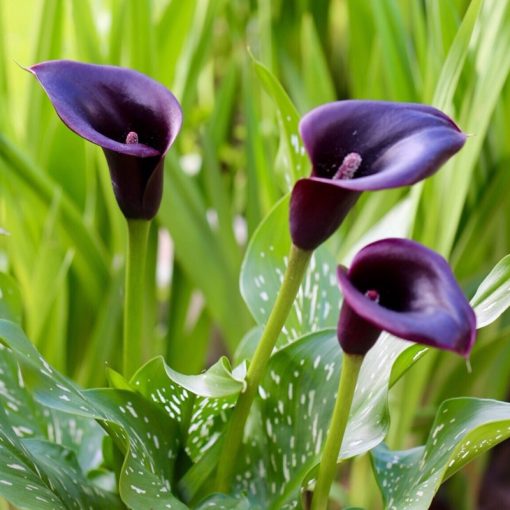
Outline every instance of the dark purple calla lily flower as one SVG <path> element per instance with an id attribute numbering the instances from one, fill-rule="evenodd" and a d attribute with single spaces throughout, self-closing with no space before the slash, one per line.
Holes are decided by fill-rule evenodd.
<path id="1" fill-rule="evenodd" d="M 460 289 L 446 260 L 435 252 L 413 241 L 394 238 L 375 242 L 362 249 L 355 257 L 349 269 L 338 267 L 338 278 L 344 297 L 338 325 L 338 338 L 343 350 L 349 354 L 364 355 L 373 345 L 383 330 L 401 338 L 468 356 L 475 340 L 476 330 L 476 320 L 474 312 Z"/>
<path id="2" fill-rule="evenodd" d="M 179 103 L 170 91 L 160 84 L 139 72 L 118 67 L 88 64 L 64 60 L 56 60 L 33 65 L 27 69 L 36 76 L 49 97 L 58 115 L 69 128 L 82 137 L 102 147 L 109 166 L 114 192 L 123 214 L 130 219 L 152 219 L 157 212 L 161 201 L 163 185 L 163 159 L 179 132 L 182 121 L 182 114 Z"/>
<path id="3" fill-rule="evenodd" d="M 305 250 L 312 250 L 323 242 L 336 230 L 363 190 L 377 190 L 410 185 L 431 175 L 464 145 L 466 137 L 449 117 L 433 107 L 417 104 L 376 101 L 348 100 L 327 104 L 315 109 L 303 117 L 300 124 L 300 130 L 304 145 L 313 165 L 311 177 L 299 180 L 293 188 L 290 209 L 290 226 L 292 239 L 295 245 Z"/>

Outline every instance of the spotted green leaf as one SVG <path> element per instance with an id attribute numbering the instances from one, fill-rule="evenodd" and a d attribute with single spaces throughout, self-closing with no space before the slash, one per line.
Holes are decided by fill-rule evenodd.
<path id="1" fill-rule="evenodd" d="M 190 458 L 196 461 L 210 448 L 218 438 L 236 401 L 237 397 L 244 387 L 244 379 L 246 370 L 244 362 L 232 371 L 227 358 L 223 357 L 205 372 L 199 375 L 183 375 L 173 370 L 165 364 L 163 358 L 156 358 L 145 365 L 134 375 L 131 381 L 132 386 L 149 400 L 164 411 L 170 418 L 179 424 L 186 451 Z"/>
<path id="2" fill-rule="evenodd" d="M 0 343 L 0 405 L 10 426 L 18 437 L 45 437 L 45 423 L 46 419 L 43 415 L 43 411 L 26 388 L 20 369 L 11 351 Z"/>
<path id="3" fill-rule="evenodd" d="M 236 491 L 247 493 L 253 505 L 272 510 L 299 508 L 299 495 L 301 486 L 318 464 L 335 399 L 341 366 L 341 352 L 334 330 L 328 329 L 310 334 L 279 350 L 270 360 L 267 375 L 260 388 L 258 397 L 248 423 L 244 447 L 236 477 Z M 387 394 L 394 363 L 401 356 L 414 351 L 414 358 L 410 357 L 406 366 L 400 368 L 400 375 L 419 357 L 413 344 L 399 340 L 384 334 L 367 356 L 363 365 L 340 458 L 349 458 L 368 451 L 383 440 L 388 428 Z"/>
<path id="4" fill-rule="evenodd" d="M 148 504 L 153 510 L 166 509 L 183 510 L 187 508 L 172 493 L 171 481 L 173 476 L 177 446 L 177 436 L 175 423 L 161 410 L 136 393 L 120 390 L 91 390 L 85 393 L 88 405 L 94 408 L 94 412 L 125 457 L 119 483 L 119 492 L 124 503 L 131 509 L 144 508 Z"/>
<path id="5" fill-rule="evenodd" d="M 182 510 L 186 508 L 171 492 L 171 482 L 178 443 L 178 425 L 164 411 L 141 395 L 128 390 L 104 389 L 83 391 L 56 371 L 44 360 L 26 337 L 18 325 L 6 320 L 0 320 L 0 337 L 16 355 L 35 381 L 38 401 L 53 409 L 92 420 L 98 420 L 113 439 L 116 445 L 125 457 L 120 477 L 119 492 L 124 503 L 130 508 L 139 508 L 149 502 L 154 510 L 169 508 L 176 510 Z"/>
<path id="6" fill-rule="evenodd" d="M 256 230 L 248 247 L 241 272 L 241 292 L 255 320 L 260 324 L 264 324 L 267 320 L 282 281 L 291 244 L 288 224 L 289 196 L 280 201 Z M 340 295 L 336 279 L 336 264 L 334 258 L 323 245 L 312 255 L 309 266 L 293 307 L 282 331 L 279 345 L 284 345 L 306 334 L 323 328 L 336 326 L 340 304 Z"/>
<path id="7" fill-rule="evenodd" d="M 82 400 L 69 387 L 70 393 L 62 392 L 63 384 L 56 387 L 50 385 L 39 392 L 38 399 L 46 405 L 68 413 L 79 414 L 100 421 L 124 457 L 119 484 L 119 493 L 124 503 L 130 508 L 138 508 L 149 503 L 154 510 L 168 508 L 182 510 L 186 508 L 173 496 L 171 483 L 178 446 L 177 425 L 161 409 L 147 400 L 137 393 L 125 390 L 107 389 L 90 390 L 82 393 Z M 68 400 L 61 398 L 65 395 Z"/>
<path id="8" fill-rule="evenodd" d="M 20 368 L 12 352 L 0 343 L 0 404 L 4 410 L 5 416 L 17 437 L 22 438 L 31 438 L 48 440 L 73 451 L 80 465 L 84 472 L 98 468 L 102 460 L 100 445 L 105 433 L 98 424 L 90 420 L 60 412 L 40 405 L 35 399 L 32 392 L 27 388 Z"/>
<path id="9" fill-rule="evenodd" d="M 86 509 L 119 509 L 123 508 L 117 496 L 100 488 L 87 479 L 73 451 L 54 443 L 42 439 L 18 437 L 25 432 L 12 426 L 4 409 L 0 406 L 0 494 L 22 510 L 47 510 Z"/>
<path id="10" fill-rule="evenodd" d="M 100 422 L 125 458 L 120 475 L 119 492 L 124 503 L 130 508 L 137 508 L 150 503 L 153 509 L 172 508 L 178 510 L 186 508 L 172 493 L 172 483 L 176 459 L 182 446 L 193 461 L 199 459 L 214 443 L 228 419 L 229 412 L 243 387 L 246 369 L 244 363 L 232 370 L 227 359 L 223 357 L 205 373 L 195 376 L 179 374 L 166 365 L 162 358 L 156 358 L 142 367 L 128 383 L 119 376 L 113 378 L 120 386 L 116 388 L 83 391 L 48 365 L 31 344 L 18 325 L 5 320 L 0 322 L 0 336 L 30 370 L 32 379 L 36 379 L 37 397 L 38 401 L 56 411 Z"/>
<path id="11" fill-rule="evenodd" d="M 104 431 L 93 421 L 46 408 L 38 403 L 26 384 L 21 370 L 11 350 L 0 343 L 0 406 L 2 410 L 0 424 L 0 463 L 5 471 L 1 476 L 0 493 L 20 508 L 58 508 L 62 507 L 97 508 L 121 508 L 120 502 L 115 495 L 99 489 L 86 478 L 90 470 L 98 469 L 102 461 L 101 447 Z M 7 275 L 1 274 L 0 316 L 19 322 L 21 309 L 17 286 Z M 16 331 L 17 327 L 11 323 L 11 331 Z"/>
<path id="12" fill-rule="evenodd" d="M 424 510 L 428 508 L 441 483 L 474 458 L 510 436 L 510 404 L 499 401 L 470 398 L 458 398 L 445 401 L 439 408 L 428 438 L 426 445 L 406 451 L 390 451 L 383 445 L 376 448 L 372 453 L 376 477 L 384 497 L 386 510 Z"/>

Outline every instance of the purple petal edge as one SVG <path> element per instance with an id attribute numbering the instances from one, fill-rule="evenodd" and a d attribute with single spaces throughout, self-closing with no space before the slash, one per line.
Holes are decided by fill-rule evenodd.
<path id="1" fill-rule="evenodd" d="M 413 184 L 431 175 L 465 144 L 466 137 L 452 119 L 432 106 L 415 103 L 398 103 L 382 101 L 348 100 L 325 104 L 311 111 L 302 118 L 299 128 L 304 145 L 313 166 L 311 178 L 322 179 L 336 186 L 358 191 L 383 189 Z M 361 155 L 362 163 L 357 176 L 344 180 L 331 180 L 333 173 L 340 165 L 344 156 L 353 152 Z"/>
<path id="2" fill-rule="evenodd" d="M 67 127 L 79 135 L 93 143 L 111 151 L 141 158 L 164 156 L 172 144 L 180 129 L 182 122 L 182 112 L 179 104 L 174 95 L 165 87 L 148 77 L 136 71 L 119 67 L 80 63 L 69 60 L 54 60 L 36 64 L 25 69 L 36 77 L 49 97 L 58 115 Z M 139 118 L 149 108 L 145 105 L 132 102 L 132 98 L 139 97 L 150 102 L 152 106 L 157 107 L 160 120 L 165 128 L 165 139 L 161 141 L 160 147 L 154 147 L 143 143 L 127 144 L 104 134 L 91 124 L 90 119 L 99 113 L 106 115 L 112 113 L 112 124 L 119 121 L 114 112 L 98 112 L 101 102 L 96 99 L 102 95 L 106 97 L 102 104 L 107 105 L 113 99 L 126 106 L 119 115 L 128 118 L 129 109 L 139 109 Z M 72 95 L 72 87 L 80 88 L 81 92 L 87 92 L 91 102 L 83 101 L 84 93 Z M 126 131 L 130 129 L 126 124 Z M 108 119 L 103 121 L 108 124 Z"/>

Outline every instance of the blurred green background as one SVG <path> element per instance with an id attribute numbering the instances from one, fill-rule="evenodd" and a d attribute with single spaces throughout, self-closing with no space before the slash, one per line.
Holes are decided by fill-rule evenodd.
<path id="1" fill-rule="evenodd" d="M 164 200 L 150 237 L 145 333 L 147 358 L 162 352 L 172 367 L 187 373 L 198 372 L 223 351 L 232 354 L 253 323 L 239 293 L 238 276 L 247 240 L 274 203 L 290 189 L 295 178 L 308 174 L 308 162 L 290 151 L 299 116 L 315 106 L 335 99 L 360 98 L 426 102 L 449 113 L 470 136 L 465 148 L 435 177 L 411 189 L 365 194 L 329 246 L 340 262 L 347 260 L 354 247 L 378 236 L 409 235 L 448 257 L 468 296 L 496 262 L 509 252 L 510 108 L 510 2 L 501 0 L 0 0 L 0 269 L 21 287 L 25 330 L 50 363 L 85 386 L 104 384 L 104 365 L 119 367 L 125 224 L 115 202 L 102 152 L 66 130 L 33 78 L 20 67 L 45 60 L 66 58 L 135 68 L 164 83 L 182 101 L 184 128 L 167 158 Z M 446 354 L 429 353 L 392 391 L 393 423 L 389 441 L 396 448 L 424 438 L 438 402 L 461 394 L 506 399 L 510 380 L 508 320 L 503 319 L 481 333 L 468 371 L 464 362 Z M 476 493 L 484 459 L 459 476 L 469 478 L 471 490 L 458 483 L 460 493 Z M 371 506 L 360 496 L 359 505 Z"/>

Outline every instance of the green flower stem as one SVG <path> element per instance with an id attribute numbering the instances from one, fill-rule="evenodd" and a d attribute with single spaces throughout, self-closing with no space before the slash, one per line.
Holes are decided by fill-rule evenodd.
<path id="1" fill-rule="evenodd" d="M 234 469 L 242 442 L 244 429 L 251 407 L 257 393 L 258 387 L 265 373 L 269 359 L 295 299 L 313 251 L 302 250 L 292 245 L 288 264 L 282 284 L 254 355 L 250 363 L 246 379 L 246 387 L 244 391 L 239 397 L 223 439 L 223 446 L 218 465 L 216 480 L 216 491 L 225 492 L 229 490 Z"/>
<path id="2" fill-rule="evenodd" d="M 126 378 L 131 377 L 143 361 L 143 330 L 145 263 L 146 258 L 148 234 L 151 221 L 128 219 L 128 248 L 125 272 L 125 285 L 123 335 L 123 373 Z"/>
<path id="3" fill-rule="evenodd" d="M 353 398 L 360 369 L 364 357 L 359 355 L 351 355 L 344 353 L 342 361 L 341 373 L 336 401 L 322 454 L 317 481 L 313 494 L 311 510 L 326 510 L 328 505 L 329 495 L 330 489 L 336 474 L 337 464 Z"/>

